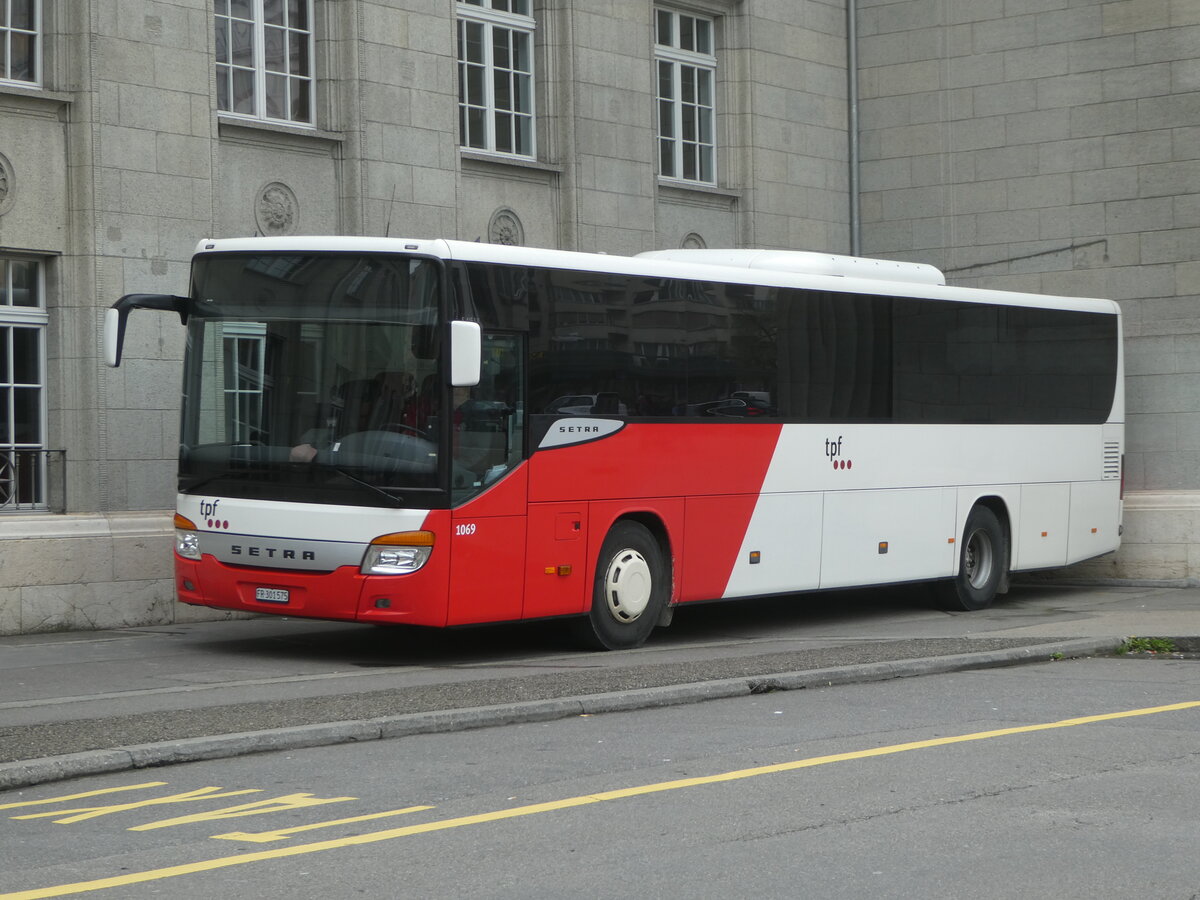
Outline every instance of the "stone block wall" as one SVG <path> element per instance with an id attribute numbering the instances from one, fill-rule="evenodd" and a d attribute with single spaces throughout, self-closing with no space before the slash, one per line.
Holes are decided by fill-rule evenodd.
<path id="1" fill-rule="evenodd" d="M 1196 527 L 1200 509 L 1200 330 L 1200 110 L 1200 4 L 1175 0 L 1121 0 L 1080 3 L 1069 0 L 1018 0 L 1001 4 L 983 0 L 860 0 L 863 253 L 934 263 L 956 284 L 1115 299 L 1123 306 L 1126 340 L 1126 531 L 1121 552 L 1091 570 L 1128 579 L 1200 580 Z"/>
<path id="2" fill-rule="evenodd" d="M 173 539 L 169 518 L 153 513 L 120 513 L 108 515 L 28 516 L 0 520 L 0 635 L 69 630 L 88 630 L 165 624 L 230 617 L 234 615 L 175 604 L 170 551 Z"/>

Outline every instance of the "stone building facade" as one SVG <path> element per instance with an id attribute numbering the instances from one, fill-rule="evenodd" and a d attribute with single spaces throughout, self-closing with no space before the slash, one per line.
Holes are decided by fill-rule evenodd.
<path id="1" fill-rule="evenodd" d="M 1190 0 L 902 0 L 665 0 L 0 0 L 0 330 L 9 369 L 0 379 L 0 633 L 171 622 L 185 613 L 173 603 L 169 553 L 182 329 L 166 315 L 133 316 L 121 369 L 107 369 L 99 358 L 102 311 L 123 293 L 185 291 L 190 253 L 204 236 L 320 233 L 446 237 L 625 254 L 671 247 L 776 247 L 893 257 L 934 263 L 957 284 L 1112 297 L 1126 310 L 1129 408 L 1126 543 L 1120 553 L 1085 570 L 1101 577 L 1180 581 L 1200 577 L 1200 111 L 1200 7 Z"/>

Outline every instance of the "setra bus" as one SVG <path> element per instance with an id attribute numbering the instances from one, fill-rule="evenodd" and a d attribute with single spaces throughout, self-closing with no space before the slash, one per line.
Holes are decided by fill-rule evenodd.
<path id="1" fill-rule="evenodd" d="M 107 311 L 106 361 L 118 365 L 127 316 L 134 307 L 175 311 L 187 327 L 176 512 L 175 585 L 180 602 L 217 608 L 347 621 L 447 626 L 565 616 L 597 648 L 636 648 L 683 603 L 929 580 L 950 608 L 980 610 L 1007 589 L 1009 572 L 1057 567 L 1116 550 L 1121 532 L 1124 398 L 1120 311 L 1111 301 L 955 288 L 933 266 L 811 253 L 747 250 L 665 250 L 627 257 L 451 241 L 347 237 L 205 239 L 196 248 L 187 296 L 128 294 Z"/>

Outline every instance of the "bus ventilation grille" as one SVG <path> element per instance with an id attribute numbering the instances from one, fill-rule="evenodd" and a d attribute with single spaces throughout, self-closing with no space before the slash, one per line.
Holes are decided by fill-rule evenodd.
<path id="1" fill-rule="evenodd" d="M 1103 465 L 1103 473 L 1102 478 L 1105 480 L 1116 480 L 1121 478 L 1121 459 L 1120 444 L 1116 442 L 1107 442 L 1104 444 Z"/>

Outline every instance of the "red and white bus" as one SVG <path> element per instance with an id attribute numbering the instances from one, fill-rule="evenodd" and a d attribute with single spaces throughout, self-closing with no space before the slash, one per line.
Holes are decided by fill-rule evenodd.
<path id="1" fill-rule="evenodd" d="M 569 616 L 594 647 L 634 648 L 684 603 L 930 580 L 953 609 L 981 609 L 1006 590 L 1009 572 L 1061 566 L 1116 550 L 1120 533 L 1124 403 L 1120 313 L 1115 302 L 947 287 L 937 269 L 919 264 L 777 251 L 665 251 L 625 257 L 449 241 L 343 237 L 207 239 L 196 250 L 188 296 L 129 295 L 109 310 L 105 336 L 110 364 L 118 364 L 127 313 L 135 307 L 175 310 L 187 326 L 176 525 L 176 586 L 181 602 L 227 609 L 337 620 L 436 626 Z"/>

